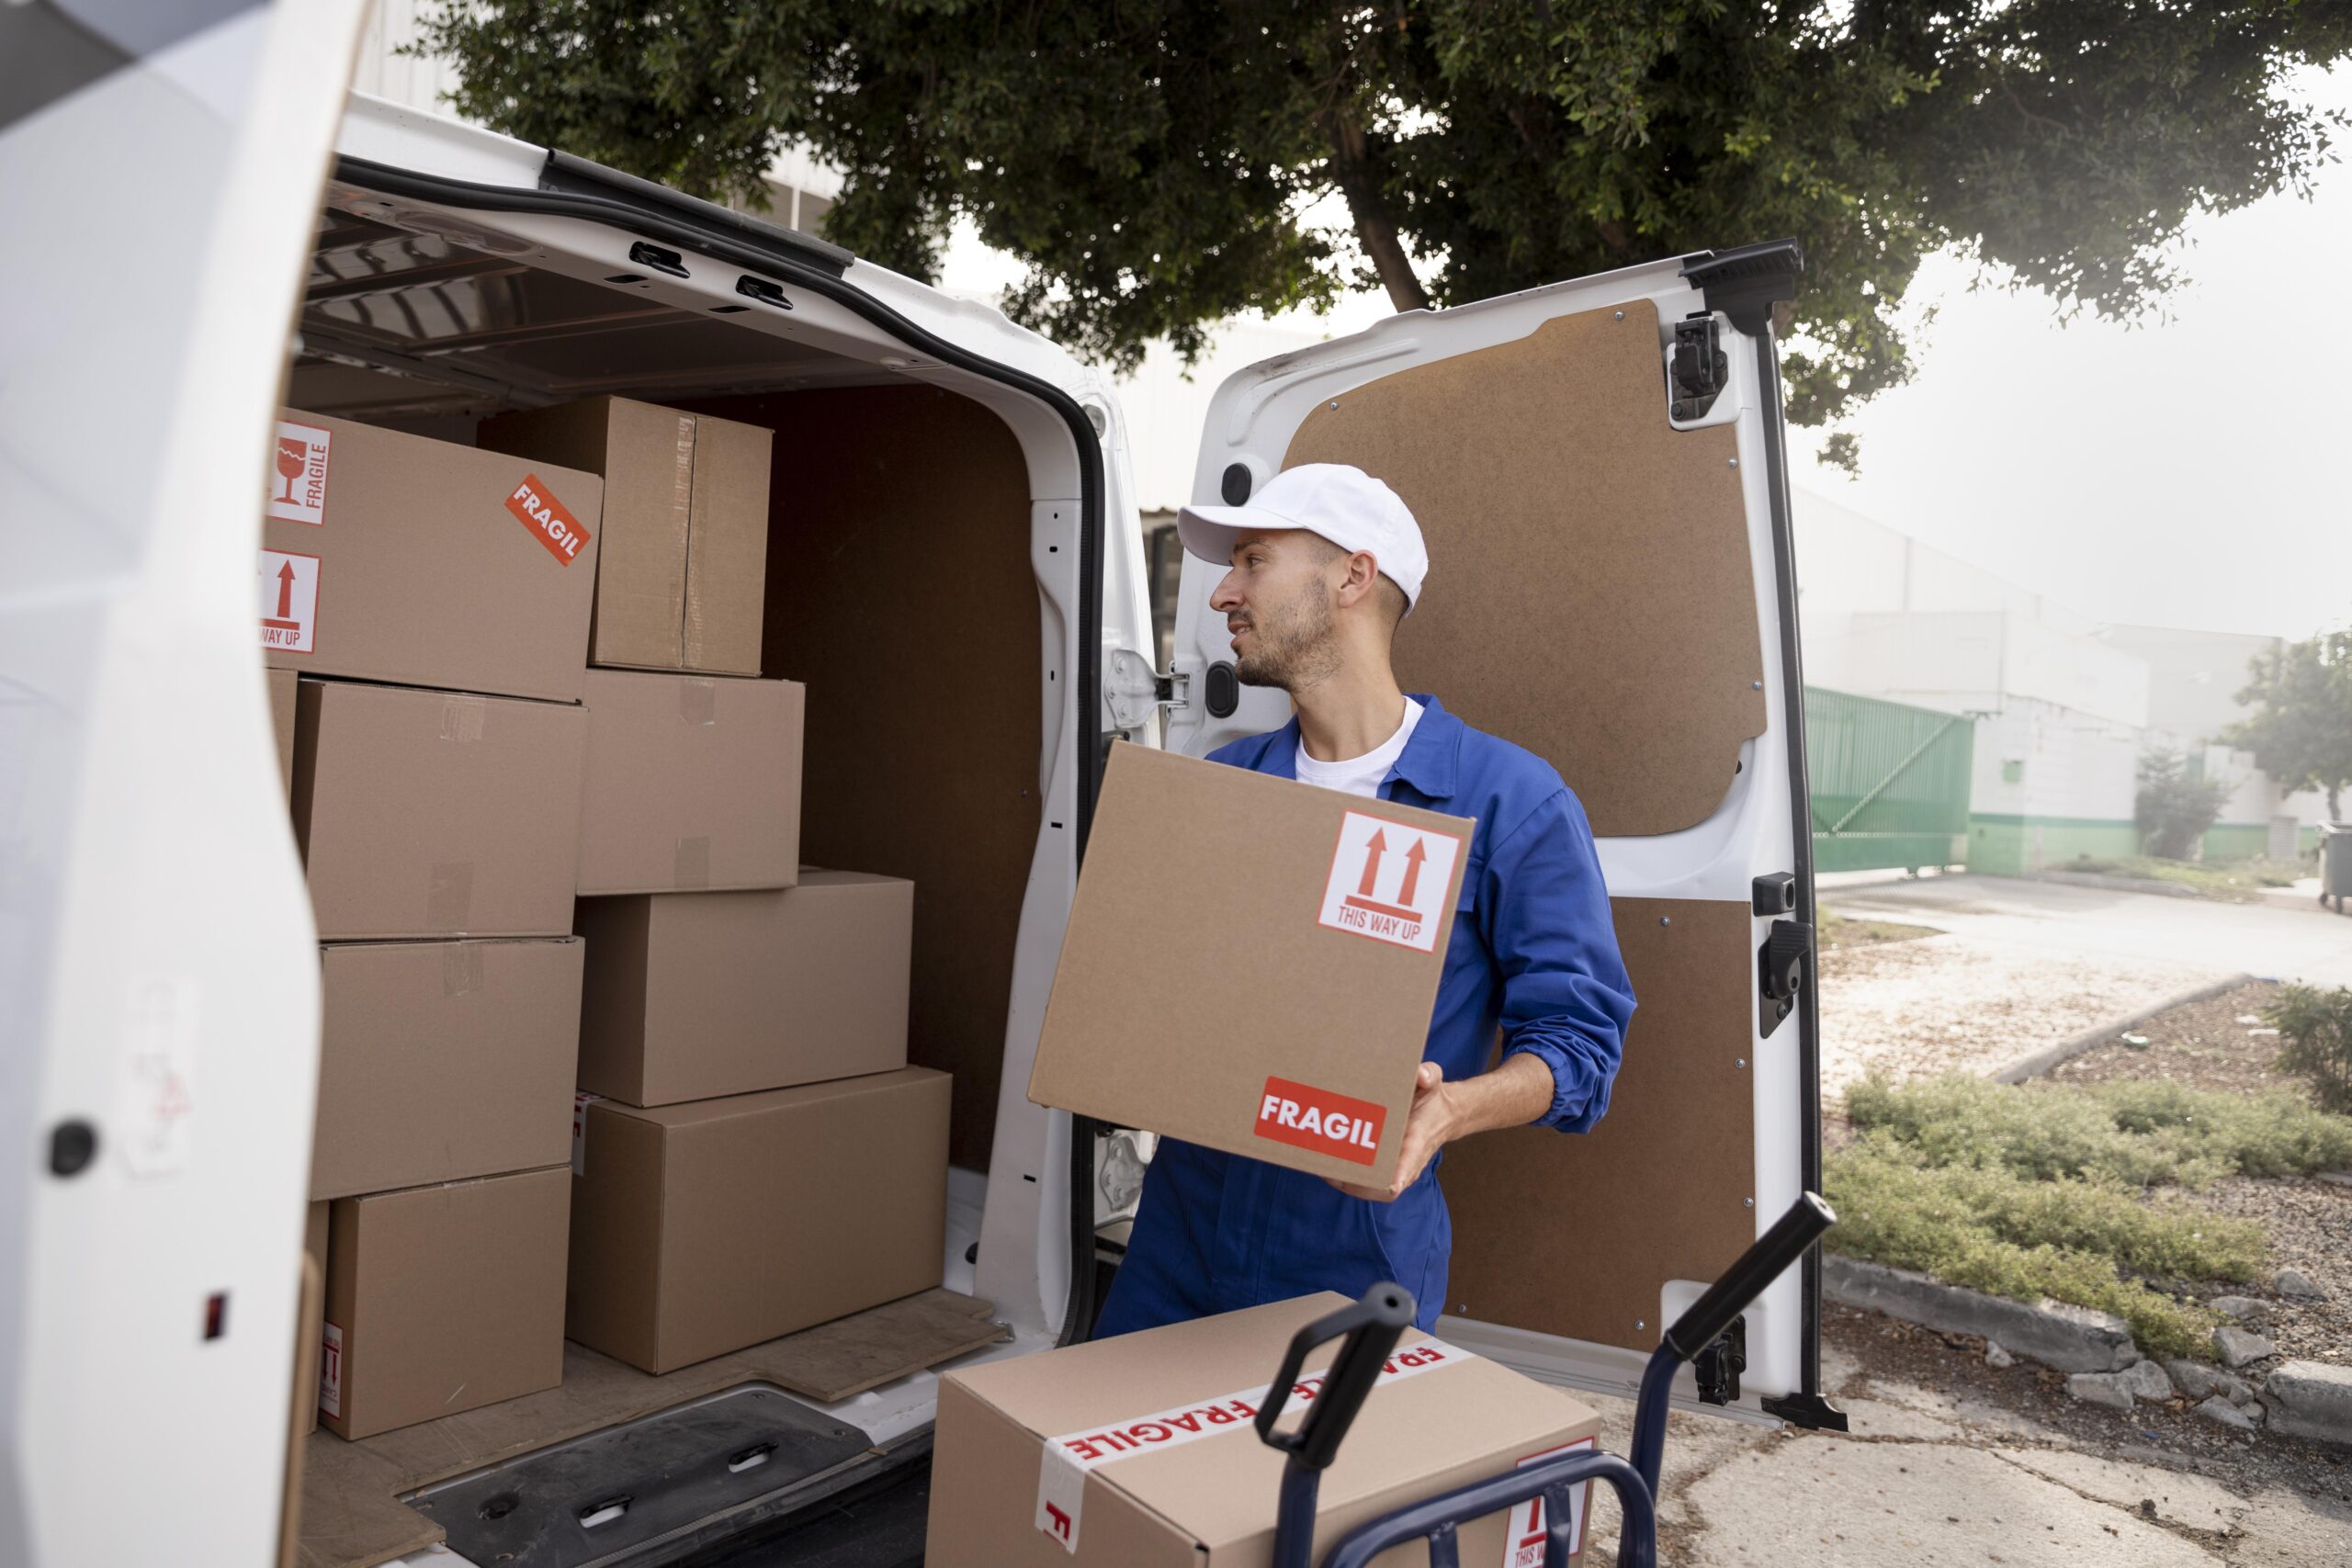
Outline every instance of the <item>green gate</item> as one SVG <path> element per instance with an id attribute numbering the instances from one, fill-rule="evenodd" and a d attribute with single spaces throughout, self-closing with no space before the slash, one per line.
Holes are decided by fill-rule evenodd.
<path id="1" fill-rule="evenodd" d="M 1972 717 L 1807 686 L 1804 713 L 1815 870 L 1827 871 L 1944 865 L 1964 858 L 1969 820 L 1973 727 Z"/>

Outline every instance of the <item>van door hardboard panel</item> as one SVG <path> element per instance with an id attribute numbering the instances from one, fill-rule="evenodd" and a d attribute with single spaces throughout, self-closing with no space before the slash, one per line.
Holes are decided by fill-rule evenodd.
<path id="1" fill-rule="evenodd" d="M 1668 1280 L 1713 1281 L 1756 1237 L 1754 1089 L 1751 1051 L 1756 1007 L 1753 916 L 1745 903 L 1623 897 L 1612 901 L 1616 934 L 1638 1001 L 1608 1111 L 1593 1132 L 1567 1136 L 1544 1128 L 1509 1129 L 1463 1140 L 1446 1148 L 1442 1179 L 1455 1231 L 1447 1310 L 1485 1322 L 1645 1351 L 1658 1343 L 1660 1291 Z"/>
<path id="2" fill-rule="evenodd" d="M 1527 747 L 1552 762 L 1577 793 L 1598 836 L 1667 834 L 1704 820 L 1729 791 L 1740 746 L 1767 728 L 1757 596 L 1735 434 L 1727 425 L 1678 433 L 1668 424 L 1656 306 L 1638 301 L 1551 321 L 1523 339 L 1402 370 L 1318 404 L 1294 435 L 1283 463 L 1351 462 L 1389 483 L 1411 509 L 1426 537 L 1431 567 L 1426 596 L 1399 627 L 1394 655 L 1406 688 L 1434 693 L 1468 722 Z"/>
<path id="3" fill-rule="evenodd" d="M 1021 910 L 1041 829 L 1039 775 L 1044 708 L 1060 694 L 1040 668 L 1041 602 L 1032 560 L 1029 477 L 1017 441 L 996 416 L 978 402 L 928 387 L 832 389 L 695 404 L 701 411 L 774 429 L 776 483 L 771 488 L 762 672 L 808 685 L 801 854 L 808 862 L 900 876 L 916 884 L 909 1059 L 954 1075 L 953 1163 L 985 1171 L 993 1132 Z"/>

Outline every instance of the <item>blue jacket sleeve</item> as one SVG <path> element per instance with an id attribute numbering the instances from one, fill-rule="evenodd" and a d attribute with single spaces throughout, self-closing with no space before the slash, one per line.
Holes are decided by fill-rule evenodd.
<path id="1" fill-rule="evenodd" d="M 1549 1067 L 1555 1086 L 1552 1107 L 1537 1122 L 1563 1132 L 1588 1132 L 1605 1113 L 1635 1000 L 1614 934 L 1610 903 L 1588 821 L 1574 795 L 1563 786 L 1489 850 L 1480 894 L 1489 916 L 1488 942 L 1502 980 L 1500 1021 L 1505 1055 L 1526 1052 Z"/>

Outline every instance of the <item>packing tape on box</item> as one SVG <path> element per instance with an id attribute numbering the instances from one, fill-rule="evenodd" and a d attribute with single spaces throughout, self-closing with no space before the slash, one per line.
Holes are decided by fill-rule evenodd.
<path id="1" fill-rule="evenodd" d="M 679 709 L 681 720 L 690 725 L 709 726 L 716 724 L 717 681 L 708 679 L 689 677 L 681 680 L 679 690 Z"/>
<path id="2" fill-rule="evenodd" d="M 445 694 L 441 714 L 440 737 L 444 741 L 467 742 L 481 740 L 484 732 L 487 712 L 487 700 L 480 695 Z"/>
<path id="3" fill-rule="evenodd" d="M 1043 1445 L 1035 1517 L 1036 1527 L 1073 1554 L 1077 1551 L 1086 1480 L 1092 1472 L 1119 1460 L 1176 1447 L 1225 1432 L 1249 1433 L 1269 1389 L 1269 1384 L 1046 1439 Z M 1398 1348 L 1388 1359 L 1374 1381 L 1375 1388 L 1436 1369 L 1479 1359 L 1471 1353 L 1430 1337 Z M 1305 1408 L 1318 1395 L 1326 1378 L 1320 1373 L 1303 1378 L 1292 1387 L 1291 1407 Z"/>
<path id="4" fill-rule="evenodd" d="M 437 931 L 460 932 L 469 925 L 474 862 L 433 863 L 429 869 L 425 915 L 425 929 Z"/>
<path id="5" fill-rule="evenodd" d="M 442 965 L 443 993 L 445 997 L 461 996 L 481 990 L 484 984 L 482 946 L 479 943 L 460 941 L 444 945 Z"/>
<path id="6" fill-rule="evenodd" d="M 673 473 L 673 536 L 680 541 L 682 619 L 679 628 L 678 659 L 681 665 L 686 662 L 693 647 L 688 629 L 695 615 L 691 558 L 691 517 L 697 424 L 694 415 L 678 415 Z"/>
<path id="7" fill-rule="evenodd" d="M 674 887 L 678 890 L 707 889 L 710 882 L 710 841 L 707 836 L 682 837 L 675 841 L 673 874 Z"/>

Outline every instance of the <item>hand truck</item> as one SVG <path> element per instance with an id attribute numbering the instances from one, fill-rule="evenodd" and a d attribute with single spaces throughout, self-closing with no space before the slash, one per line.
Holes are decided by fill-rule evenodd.
<path id="1" fill-rule="evenodd" d="M 1566 1568 L 1571 1541 L 1570 1487 L 1595 1478 L 1610 1483 L 1622 1504 L 1618 1568 L 1656 1568 L 1656 1504 L 1670 1391 L 1678 1369 L 1698 1356 L 1835 1222 L 1835 1214 L 1817 1195 L 1807 1192 L 1667 1330 L 1647 1364 L 1638 1392 L 1630 1460 L 1600 1451 L 1574 1453 L 1461 1487 L 1367 1522 L 1331 1546 L 1320 1568 L 1365 1568 L 1379 1553 L 1413 1539 L 1428 1541 L 1430 1568 L 1459 1568 L 1458 1529 L 1464 1523 L 1542 1495 L 1547 1525 L 1544 1568 Z M 1417 1315 L 1413 1296 L 1398 1285 L 1374 1285 L 1359 1302 L 1304 1327 L 1293 1339 L 1255 1424 L 1261 1439 L 1288 1455 L 1281 1486 L 1272 1568 L 1310 1568 L 1319 1483 L 1402 1333 Z M 1297 1430 L 1283 1433 L 1275 1428 L 1307 1355 L 1318 1346 L 1344 1337 L 1318 1394 Z"/>

